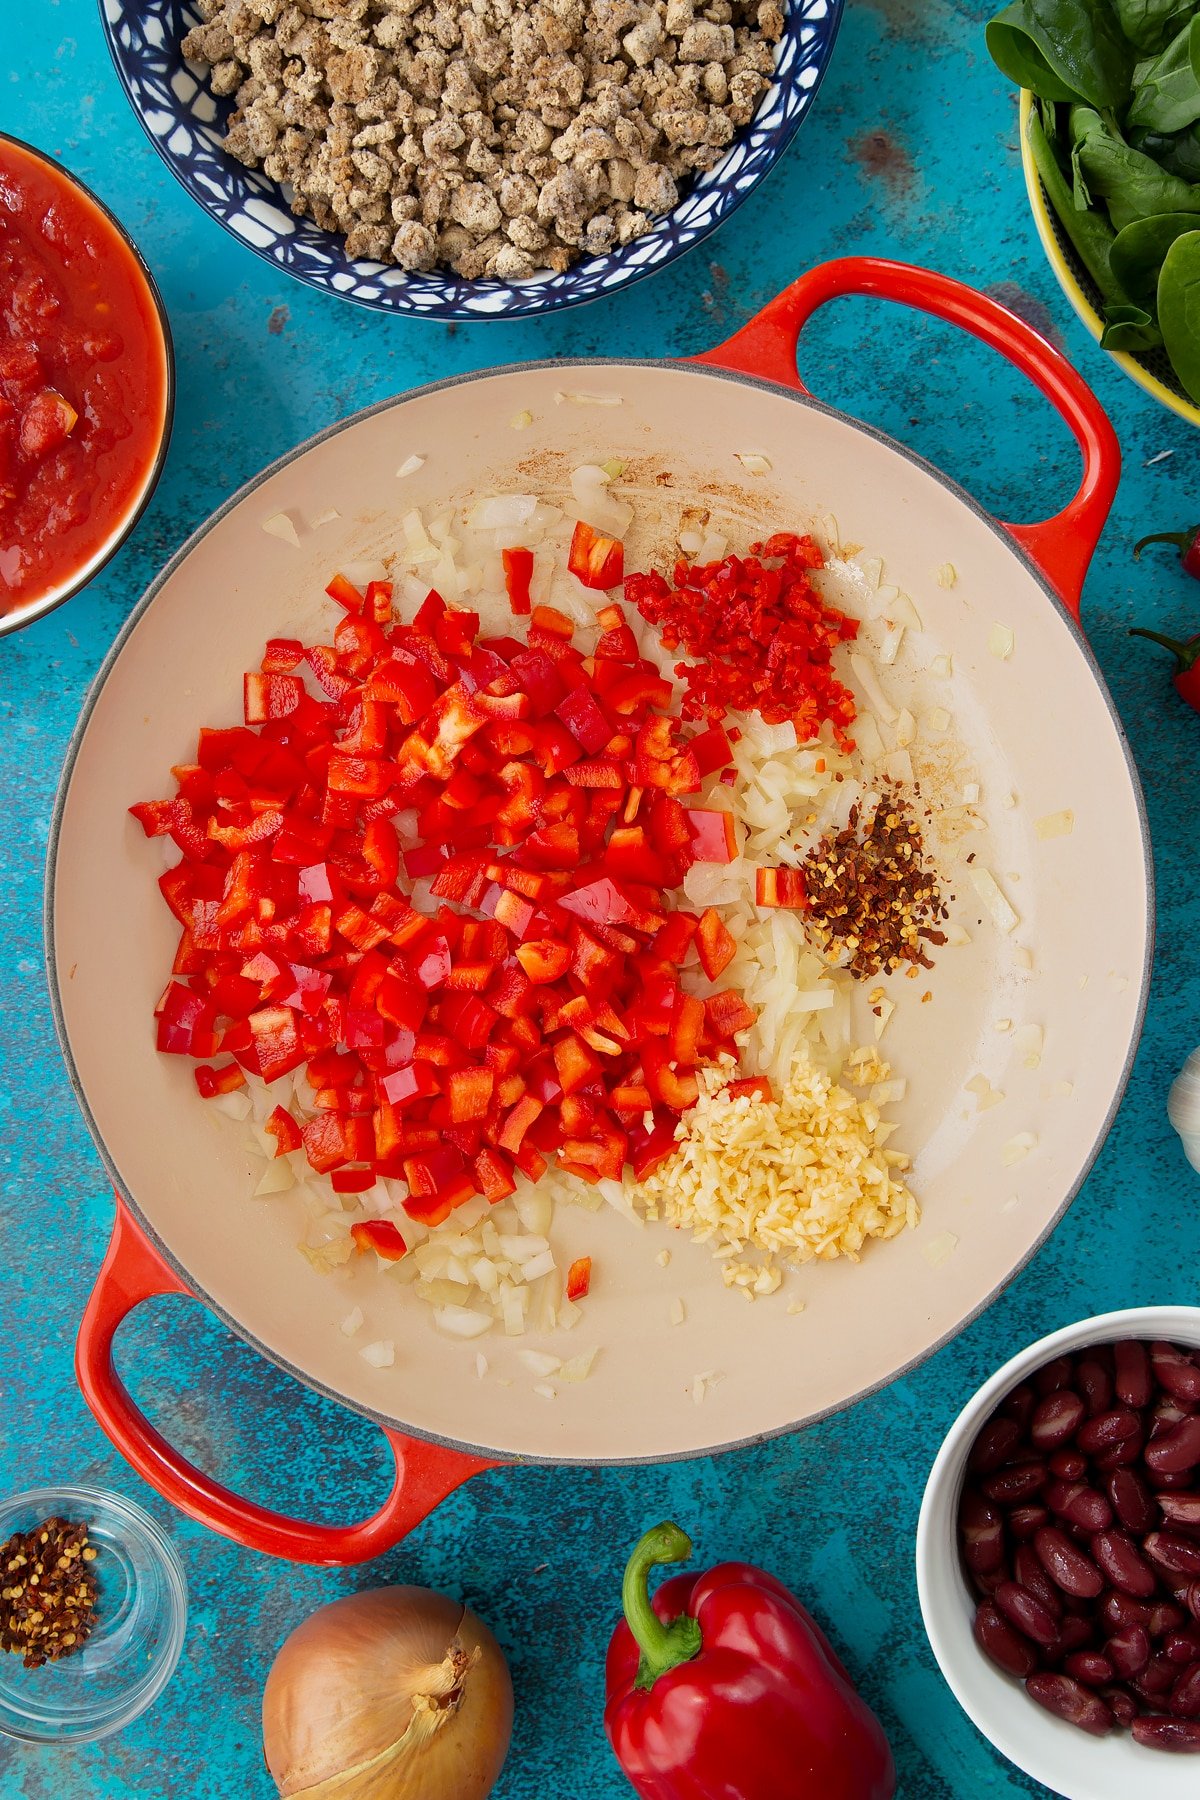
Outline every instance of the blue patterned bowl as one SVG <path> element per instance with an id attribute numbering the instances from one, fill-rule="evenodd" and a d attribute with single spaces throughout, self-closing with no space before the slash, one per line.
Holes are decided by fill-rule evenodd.
<path id="1" fill-rule="evenodd" d="M 611 294 L 654 271 L 704 240 L 735 210 L 786 149 L 813 100 L 830 59 L 845 0 L 790 0 L 784 36 L 778 48 L 775 78 L 752 121 L 712 170 L 697 177 L 676 208 L 628 247 L 582 260 L 563 273 L 544 273 L 509 283 L 493 280 L 468 281 L 451 272 L 413 273 L 371 262 L 348 260 L 342 238 L 290 213 L 277 184 L 226 154 L 220 145 L 232 100 L 217 100 L 180 54 L 182 38 L 197 19 L 193 8 L 176 0 L 99 0 L 102 19 L 117 72 L 152 143 L 186 189 L 210 215 L 258 255 L 307 284 L 376 310 L 450 320 L 523 317 L 556 310 Z"/>

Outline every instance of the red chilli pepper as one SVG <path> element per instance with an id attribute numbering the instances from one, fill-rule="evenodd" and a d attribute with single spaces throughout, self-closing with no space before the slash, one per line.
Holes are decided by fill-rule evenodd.
<path id="1" fill-rule="evenodd" d="M 653 1566 L 687 1560 L 693 1545 L 680 1528 L 668 1521 L 645 1534 L 626 1568 L 623 1590 L 624 1620 L 614 1632 L 607 1658 L 606 1730 L 618 1760 L 642 1800 L 780 1800 L 787 1795 L 810 1794 L 818 1800 L 892 1800 L 896 1783 L 892 1754 L 879 1722 L 854 1689 L 849 1676 L 816 1622 L 782 1584 L 753 1566 L 730 1562 L 697 1577 L 682 1575 L 665 1582 L 651 1602 L 646 1581 Z"/>
<path id="2" fill-rule="evenodd" d="M 1135 544 L 1133 552 L 1134 558 L 1139 559 L 1142 551 L 1148 544 L 1169 543 L 1178 550 L 1181 564 L 1186 573 L 1200 580 L 1200 525 L 1183 532 L 1154 534 L 1144 537 Z"/>
<path id="3" fill-rule="evenodd" d="M 1171 651 L 1176 659 L 1176 668 L 1172 679 L 1176 690 L 1189 706 L 1200 713 L 1200 633 L 1184 642 L 1143 628 L 1133 628 L 1130 635 L 1152 641 Z"/>

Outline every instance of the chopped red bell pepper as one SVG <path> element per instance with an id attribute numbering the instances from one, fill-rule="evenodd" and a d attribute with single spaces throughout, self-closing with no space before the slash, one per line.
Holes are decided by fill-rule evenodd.
<path id="1" fill-rule="evenodd" d="M 803 871 L 788 867 L 761 867 L 756 870 L 756 903 L 761 907 L 803 909 L 807 907 L 807 891 Z"/>
<path id="2" fill-rule="evenodd" d="M 407 1253 L 407 1244 L 396 1226 L 388 1220 L 375 1219 L 352 1224 L 350 1228 L 351 1235 L 359 1251 L 373 1250 L 385 1261 L 399 1261 Z"/>
<path id="3" fill-rule="evenodd" d="M 566 1284 L 566 1298 L 573 1302 L 587 1296 L 590 1289 L 592 1262 L 590 1255 L 572 1261 L 569 1269 Z"/>
<path id="4" fill-rule="evenodd" d="M 514 548 L 501 551 L 507 592 L 512 612 L 515 616 L 529 615 L 531 610 L 530 587 L 534 565 L 533 552 L 525 548 Z"/>
<path id="5" fill-rule="evenodd" d="M 608 589 L 616 586 L 622 581 L 624 572 L 624 550 L 621 541 L 601 534 L 581 519 L 575 525 L 568 558 L 568 568 L 586 587 L 594 589 Z"/>

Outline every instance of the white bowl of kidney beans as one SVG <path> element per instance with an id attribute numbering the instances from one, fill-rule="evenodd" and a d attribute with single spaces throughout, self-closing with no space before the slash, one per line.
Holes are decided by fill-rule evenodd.
<path id="1" fill-rule="evenodd" d="M 1200 1793 L 1200 1309 L 1180 1306 L 1131 1309 L 1094 1317 L 1049 1335 L 1010 1360 L 970 1401 L 951 1428 L 929 1476 L 918 1525 L 916 1559 L 921 1609 L 934 1654 L 955 1696 L 982 1733 L 1026 1773 L 1071 1800 L 1196 1800 Z"/>

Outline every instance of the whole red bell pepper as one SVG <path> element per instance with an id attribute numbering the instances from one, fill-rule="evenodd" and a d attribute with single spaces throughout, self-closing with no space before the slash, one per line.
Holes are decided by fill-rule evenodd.
<path id="1" fill-rule="evenodd" d="M 623 1585 L 624 1619 L 613 1635 L 607 1658 L 606 1729 L 615 1754 L 641 1800 L 892 1800 L 896 1783 L 892 1754 L 879 1722 L 855 1691 L 843 1665 L 810 1614 L 780 1582 L 751 1565 L 730 1562 L 697 1577 L 678 1575 L 662 1585 L 651 1602 L 647 1579 L 653 1566 L 686 1561 L 693 1545 L 679 1527 L 667 1521 L 645 1534 L 628 1562 Z"/>

